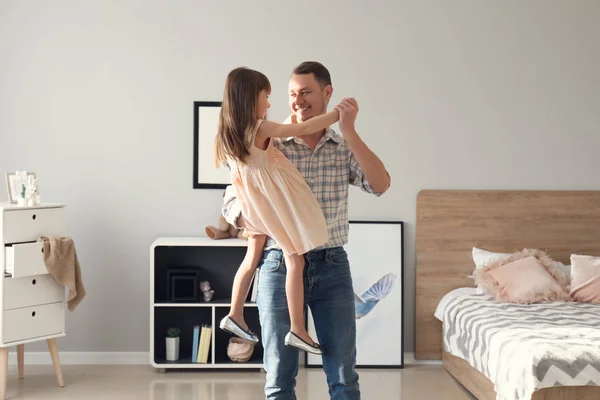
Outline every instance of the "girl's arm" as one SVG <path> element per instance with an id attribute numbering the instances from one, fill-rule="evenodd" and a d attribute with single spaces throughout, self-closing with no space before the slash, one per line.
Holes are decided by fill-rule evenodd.
<path id="1" fill-rule="evenodd" d="M 339 113 L 337 109 L 335 109 L 323 115 L 321 115 L 314 117 L 303 123 L 289 124 L 280 124 L 269 121 L 264 121 L 260 126 L 257 133 L 257 137 L 264 139 L 275 137 L 295 137 L 313 134 L 328 127 L 339 120 Z"/>

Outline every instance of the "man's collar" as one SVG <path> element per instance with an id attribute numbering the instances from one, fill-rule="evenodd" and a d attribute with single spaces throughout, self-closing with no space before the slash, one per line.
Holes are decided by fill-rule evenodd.
<path id="1" fill-rule="evenodd" d="M 331 128 L 330 127 L 326 129 L 323 140 L 326 141 L 333 140 L 336 144 L 340 144 L 342 140 L 342 137 L 336 132 Z M 283 142 L 288 142 L 292 140 L 294 140 L 297 144 L 301 139 L 303 143 L 304 142 L 301 137 L 287 137 L 282 139 Z"/>

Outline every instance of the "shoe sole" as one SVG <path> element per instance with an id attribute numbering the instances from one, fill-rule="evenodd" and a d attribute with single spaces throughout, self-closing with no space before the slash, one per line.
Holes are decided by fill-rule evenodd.
<path id="1" fill-rule="evenodd" d="M 304 351 L 313 354 L 317 355 L 321 355 L 324 353 L 320 352 L 316 352 L 309 349 L 303 348 L 305 347 L 300 347 L 288 342 L 285 342 L 284 344 L 289 347 Z"/>

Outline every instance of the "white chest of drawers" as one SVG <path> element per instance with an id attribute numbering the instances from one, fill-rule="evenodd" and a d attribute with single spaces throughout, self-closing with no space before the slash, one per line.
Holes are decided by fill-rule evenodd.
<path id="1" fill-rule="evenodd" d="M 23 356 L 25 343 L 43 340 L 47 340 L 59 381 L 59 385 L 63 387 L 55 338 L 65 336 L 65 288 L 56 282 L 45 266 L 42 242 L 39 241 L 40 236 L 66 236 L 65 206 L 61 204 L 43 204 L 32 207 L 19 207 L 9 204 L 0 204 L 0 265 L 3 273 L 0 282 L 0 400 L 5 399 L 8 346 L 18 345 L 19 378 L 23 378 Z"/>

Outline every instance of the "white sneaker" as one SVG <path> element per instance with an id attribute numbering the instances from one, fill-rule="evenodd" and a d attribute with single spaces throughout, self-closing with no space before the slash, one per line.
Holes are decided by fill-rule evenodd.
<path id="1" fill-rule="evenodd" d="M 228 316 L 225 316 L 220 322 L 219 327 L 223 330 L 227 332 L 235 335 L 245 340 L 249 341 L 253 343 L 258 343 L 258 336 L 249 330 L 247 331 L 241 327 L 232 319 Z"/>
<path id="2" fill-rule="evenodd" d="M 305 341 L 292 332 L 290 331 L 286 336 L 284 342 L 286 346 L 293 347 L 300 349 L 313 354 L 321 355 L 323 354 L 319 344 L 316 343 L 310 344 Z"/>

